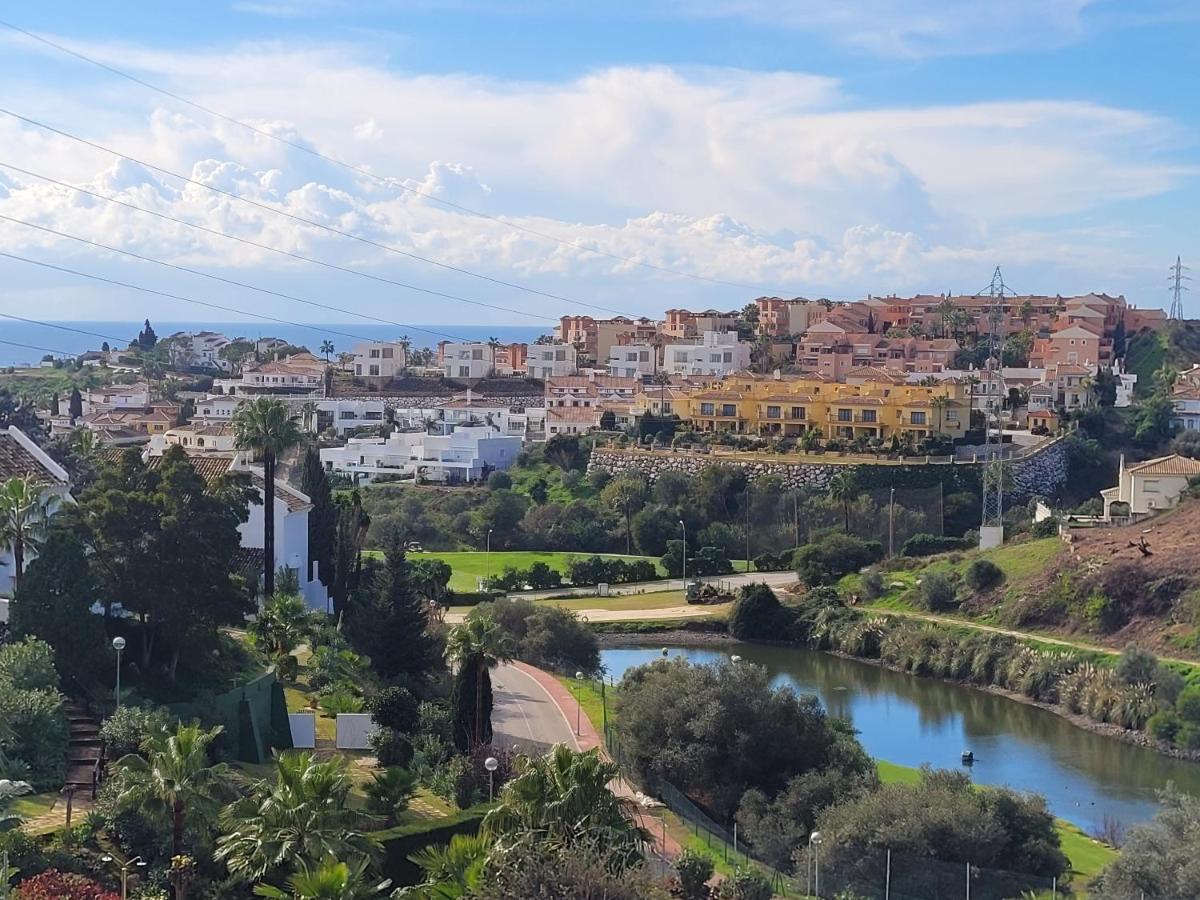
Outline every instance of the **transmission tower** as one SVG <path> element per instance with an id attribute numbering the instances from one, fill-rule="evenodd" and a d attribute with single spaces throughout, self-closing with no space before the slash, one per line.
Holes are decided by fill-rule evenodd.
<path id="1" fill-rule="evenodd" d="M 994 409 L 985 409 L 986 435 L 984 459 L 982 511 L 980 542 L 984 549 L 997 546 L 1003 542 L 1003 485 L 1004 479 L 1003 434 L 1000 413 L 1001 403 L 998 398 Z M 1004 318 L 1003 306 L 1004 298 L 1015 296 L 1016 292 L 1005 284 L 1000 267 L 996 267 L 991 282 L 981 293 L 992 297 L 992 302 L 988 315 L 990 325 L 988 366 L 992 376 L 998 378 L 1002 371 L 1001 347 L 1002 343 L 1001 325 Z M 990 394 L 985 393 L 985 398 L 990 398 Z"/>
<path id="2" fill-rule="evenodd" d="M 1184 319 L 1182 300 L 1182 294 L 1190 289 L 1183 282 L 1192 280 L 1185 272 L 1190 271 L 1189 267 L 1183 266 L 1178 255 L 1176 262 L 1170 269 L 1171 274 L 1170 278 L 1171 284 L 1172 302 L 1169 313 L 1169 318 L 1173 320 L 1180 320 Z"/>

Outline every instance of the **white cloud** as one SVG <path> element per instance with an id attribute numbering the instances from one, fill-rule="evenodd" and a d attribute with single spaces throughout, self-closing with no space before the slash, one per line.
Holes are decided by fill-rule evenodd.
<path id="1" fill-rule="evenodd" d="M 1094 266 L 1082 288 L 1111 288 L 1103 274 L 1137 265 L 1112 253 L 1121 240 L 1094 232 L 1051 233 L 1037 223 L 1085 212 L 1101 216 L 1117 202 L 1161 194 L 1195 173 L 1178 161 L 1173 123 L 1144 113 L 1077 101 L 1041 101 L 872 109 L 844 97 L 837 81 L 819 76 L 720 69 L 611 68 L 559 83 L 528 83 L 471 77 L 402 75 L 364 62 L 346 49 L 256 46 L 221 55 L 127 53 L 151 78 L 287 140 L 346 160 L 414 190 L 378 182 L 239 127 L 166 102 L 147 108 L 145 92 L 131 87 L 76 97 L 56 122 L 143 160 L 294 214 L 438 260 L 638 312 L 652 312 L 671 302 L 729 302 L 731 290 L 666 276 L 579 247 L 768 290 L 837 295 L 911 289 L 971 288 L 999 259 L 1074 278 Z M 90 150 L 0 116 L 0 159 L 126 198 L 131 202 L 250 239 L 438 287 L 448 285 L 445 274 Z M 240 269 L 249 281 L 299 271 L 292 262 L 9 174 L 0 181 L 0 212 L 153 255 L 214 267 Z M 456 277 L 450 290 L 559 315 L 565 306 Z M 437 204 L 444 199 L 580 245 L 566 246 Z M 5 244 L 68 252 L 63 246 L 8 225 Z M 306 284 L 374 303 L 351 282 L 322 279 Z M 419 307 L 424 322 L 444 321 L 448 309 Z M 90 101 L 106 111 L 101 118 L 81 115 Z M 54 108 L 27 91 L 30 108 Z M 87 48 L 90 53 L 119 55 L 115 48 Z"/>

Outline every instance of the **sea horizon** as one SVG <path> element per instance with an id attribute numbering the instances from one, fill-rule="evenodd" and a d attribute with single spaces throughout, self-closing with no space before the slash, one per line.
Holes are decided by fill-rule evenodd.
<path id="1" fill-rule="evenodd" d="M 414 348 L 435 347 L 439 341 L 458 338 L 480 342 L 495 337 L 505 343 L 533 342 L 541 335 L 552 332 L 552 326 L 433 324 L 401 328 L 384 324 L 350 323 L 309 323 L 290 325 L 269 323 L 184 320 L 156 320 L 151 318 L 151 324 L 160 339 L 181 331 L 215 331 L 230 337 L 260 338 L 277 337 L 318 354 L 321 343 L 326 339 L 334 343 L 335 353 L 349 351 L 357 340 L 396 340 L 406 333 Z M 127 346 L 142 328 L 144 320 L 63 320 L 37 324 L 0 319 L 0 366 L 36 365 L 47 353 L 56 356 L 77 356 L 89 350 L 98 350 L 106 339 L 112 347 Z"/>

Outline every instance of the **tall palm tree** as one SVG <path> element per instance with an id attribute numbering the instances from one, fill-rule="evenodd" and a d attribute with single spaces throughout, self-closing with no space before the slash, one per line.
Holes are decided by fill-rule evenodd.
<path id="1" fill-rule="evenodd" d="M 570 846 L 584 844 L 601 851 L 629 867 L 641 861 L 641 845 L 649 836 L 631 817 L 625 801 L 615 795 L 608 784 L 620 774 L 616 764 L 601 758 L 597 749 L 578 754 L 559 743 L 545 756 L 529 760 L 521 773 L 502 789 L 496 806 L 487 813 L 482 824 L 482 834 L 495 840 L 502 847 L 506 838 L 518 836 Z"/>
<path id="2" fill-rule="evenodd" d="M 265 595 L 269 598 L 274 592 L 275 566 L 275 521 L 274 512 L 276 463 L 278 455 L 300 442 L 300 430 L 290 416 L 287 407 L 277 399 L 260 397 L 243 404 L 235 411 L 232 421 L 236 437 L 236 444 L 240 449 L 251 450 L 262 459 L 264 470 L 264 576 L 263 583 Z"/>
<path id="3" fill-rule="evenodd" d="M 12 554 L 14 570 L 14 586 L 19 586 L 28 553 L 39 549 L 47 531 L 53 499 L 51 494 L 35 482 L 31 476 L 21 478 L 11 478 L 0 485 L 0 549 L 9 549 Z"/>
<path id="4" fill-rule="evenodd" d="M 286 751 L 277 758 L 275 781 L 259 781 L 248 796 L 227 807 L 222 816 L 223 831 L 215 857 L 225 862 L 232 876 L 252 881 L 318 864 L 329 858 L 369 862 L 377 857 L 378 845 L 363 829 L 374 825 L 374 819 L 348 805 L 353 784 L 344 758 L 338 757 L 322 762 L 306 751 Z"/>
<path id="5" fill-rule="evenodd" d="M 409 363 L 409 352 L 412 342 L 409 336 L 405 334 L 400 337 L 398 342 L 402 350 L 402 372 L 406 377 Z"/>
<path id="6" fill-rule="evenodd" d="M 318 868 L 311 869 L 306 865 L 288 879 L 288 891 L 269 885 L 257 885 L 254 890 L 255 895 L 273 900 L 373 900 L 384 896 L 391 884 L 390 880 L 379 882 L 369 876 L 367 860 L 359 860 L 352 866 L 332 858 L 322 862 Z"/>
<path id="7" fill-rule="evenodd" d="M 215 820 L 219 809 L 232 792 L 228 766 L 223 763 L 209 766 L 209 747 L 224 729 L 219 725 L 208 732 L 196 724 L 178 726 L 173 733 L 167 730 L 147 738 L 143 748 L 147 756 L 131 754 L 118 760 L 119 788 L 116 800 L 116 807 L 140 811 L 152 819 L 171 822 L 172 856 L 183 854 L 184 831 L 187 821 Z"/>
<path id="8" fill-rule="evenodd" d="M 445 656 L 451 662 L 457 664 L 459 673 L 465 673 L 473 670 L 475 675 L 475 710 L 473 734 L 467 736 L 472 747 L 483 743 L 482 723 L 485 672 L 512 658 L 513 652 L 507 632 L 489 614 L 475 611 L 462 623 L 453 628 L 447 638 Z"/>
<path id="9" fill-rule="evenodd" d="M 835 475 L 831 480 L 829 486 L 830 494 L 833 499 L 842 502 L 844 511 L 844 529 L 847 535 L 850 531 L 850 504 L 858 495 L 858 489 L 857 480 L 851 471 L 843 470 Z"/>
<path id="10" fill-rule="evenodd" d="M 944 410 L 949 404 L 949 399 L 944 396 L 935 396 L 931 398 L 931 404 L 936 411 L 938 416 L 937 423 L 937 433 L 941 434 L 943 430 L 943 418 Z"/>
<path id="11" fill-rule="evenodd" d="M 487 343 L 491 353 L 491 367 L 489 375 L 496 375 L 496 354 L 501 344 L 498 338 L 493 336 L 488 339 Z"/>
<path id="12" fill-rule="evenodd" d="M 332 341 L 327 339 L 322 341 L 320 347 L 320 351 L 325 357 L 327 363 L 328 363 L 335 351 L 335 347 Z"/>

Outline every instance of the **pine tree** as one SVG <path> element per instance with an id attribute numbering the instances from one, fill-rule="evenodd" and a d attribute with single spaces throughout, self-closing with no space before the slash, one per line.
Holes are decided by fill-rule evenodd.
<path id="1" fill-rule="evenodd" d="M 144 328 L 138 335 L 137 340 L 137 344 L 141 349 L 145 350 L 153 348 L 157 342 L 157 336 L 148 319 L 144 321 Z"/>
<path id="2" fill-rule="evenodd" d="M 313 562 L 317 562 L 320 581 L 328 588 L 333 586 L 335 573 L 335 557 L 338 527 L 338 514 L 333 501 L 332 492 L 316 446 L 311 444 L 306 450 L 301 479 L 301 489 L 311 500 L 313 507 L 309 513 L 309 561 L 310 569 Z"/>

